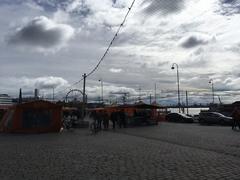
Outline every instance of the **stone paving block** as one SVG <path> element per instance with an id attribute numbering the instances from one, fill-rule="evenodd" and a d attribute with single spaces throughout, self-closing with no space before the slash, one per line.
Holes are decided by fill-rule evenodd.
<path id="1" fill-rule="evenodd" d="M 0 134 L 0 175 L 1 179 L 25 180 L 42 179 L 62 179 L 117 180 L 123 180 L 174 179 L 236 179 L 240 179 L 239 171 L 240 163 L 240 143 L 239 139 L 240 133 L 234 133 L 229 127 L 205 126 L 201 126 L 193 124 L 184 124 L 164 123 L 158 126 L 135 128 L 116 130 L 116 132 L 108 131 L 100 132 L 96 136 L 92 136 L 88 130 L 80 129 L 69 132 L 65 132 L 57 134 L 18 135 L 4 134 Z"/>

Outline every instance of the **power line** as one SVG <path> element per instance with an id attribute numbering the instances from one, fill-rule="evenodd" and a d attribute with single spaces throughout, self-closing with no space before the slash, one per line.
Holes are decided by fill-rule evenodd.
<path id="1" fill-rule="evenodd" d="M 127 13 L 124 18 L 122 22 L 118 28 L 113 38 L 107 48 L 103 55 L 100 59 L 96 66 L 94 67 L 92 71 L 90 71 L 87 75 L 87 77 L 94 73 L 98 68 L 101 63 L 104 59 L 111 47 L 113 43 L 118 35 L 118 33 L 119 33 L 127 18 L 135 2 L 135 0 L 133 0 L 131 5 L 128 9 Z"/>
<path id="2" fill-rule="evenodd" d="M 133 5 L 135 4 L 135 0 L 133 0 L 131 6 L 129 7 L 127 12 L 122 22 L 119 26 L 114 36 L 103 55 L 100 59 L 96 66 L 87 74 L 87 77 L 91 75 L 97 70 L 99 66 L 106 56 L 112 45 L 119 33 L 127 18 L 129 14 L 132 9 Z M 166 31 L 162 34 L 166 34 L 170 32 L 174 29 L 180 25 L 176 25 L 178 26 L 175 26 L 167 31 Z M 72 87 L 78 84 L 82 81 L 83 81 L 83 78 L 82 78 L 78 81 L 77 81 L 70 86 L 71 87 Z M 58 94 L 67 90 L 68 89 L 70 88 L 68 87 L 60 91 L 56 92 L 56 94 Z M 152 16 L 158 13 L 159 14 L 156 10 L 156 7 L 154 10 L 154 13 L 151 13 L 151 17 Z M 205 13 L 207 10 L 205 11 L 199 15 L 191 19 L 193 20 L 198 17 Z M 166 15 L 168 13 L 164 12 L 166 13 L 162 13 L 162 15 Z M 147 15 L 144 17 L 148 16 L 150 15 Z M 147 41 L 147 43 L 145 45 L 149 43 Z"/>
<path id="3" fill-rule="evenodd" d="M 101 63 L 104 59 L 110 49 L 112 45 L 119 33 L 124 24 L 125 23 L 128 16 L 135 2 L 135 0 L 133 0 L 125 16 L 124 17 L 123 21 L 122 22 L 119 26 L 113 38 L 110 42 L 110 43 L 107 48 L 103 55 L 100 59 L 97 64 L 86 76 L 87 77 L 89 77 L 91 75 L 97 70 Z M 72 87 L 78 84 L 82 81 L 83 81 L 84 78 L 81 78 L 80 80 L 72 84 L 71 87 Z M 57 94 L 58 94 L 65 91 L 65 90 L 70 89 L 68 88 L 70 87 L 66 88 L 63 90 L 56 93 Z"/>
<path id="4" fill-rule="evenodd" d="M 128 9 L 127 13 L 124 18 L 122 22 L 119 26 L 114 36 L 103 55 L 100 59 L 97 64 L 87 75 L 87 77 L 88 77 L 94 73 L 99 67 L 101 63 L 104 59 L 108 53 L 113 43 L 116 39 L 118 35 L 129 14 L 135 2 L 135 0 L 133 0 L 132 4 L 131 5 Z M 179 25 L 173 27 L 166 31 L 161 34 L 161 35 L 166 34 L 172 31 L 178 27 L 182 25 L 181 24 L 177 24 Z M 208 9 L 187 21 L 192 21 L 197 18 L 201 16 L 206 13 L 209 9 Z M 151 13 L 151 16 L 155 15 L 156 13 L 160 13 L 155 10 L 159 7 L 157 7 L 153 9 L 153 12 L 155 13 Z M 83 79 L 83 78 L 78 81 L 72 84 L 71 87 L 76 85 L 80 83 Z M 57 93 L 65 91 L 67 89 L 69 89 L 69 87 L 61 91 L 57 92 Z M 168 13 L 163 13 L 162 11 L 161 15 L 165 15 Z M 146 45 L 150 43 L 148 42 L 145 44 L 144 42 L 144 45 Z"/>

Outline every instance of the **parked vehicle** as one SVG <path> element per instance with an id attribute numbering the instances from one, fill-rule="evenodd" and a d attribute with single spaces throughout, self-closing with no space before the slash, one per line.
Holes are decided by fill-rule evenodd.
<path id="1" fill-rule="evenodd" d="M 193 118 L 194 122 L 198 123 L 199 121 L 199 114 L 197 115 L 193 115 Z"/>
<path id="2" fill-rule="evenodd" d="M 216 112 L 200 112 L 199 115 L 199 123 L 202 124 L 214 124 L 227 125 L 231 125 L 232 123 L 232 117 L 228 117 L 220 113 Z"/>
<path id="3" fill-rule="evenodd" d="M 170 122 L 174 122 L 189 123 L 193 123 L 193 118 L 181 113 L 170 113 L 166 115 L 166 120 Z"/>

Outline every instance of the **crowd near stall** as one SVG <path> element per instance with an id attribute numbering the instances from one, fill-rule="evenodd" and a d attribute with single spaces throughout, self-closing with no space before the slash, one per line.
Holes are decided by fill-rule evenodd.
<path id="1" fill-rule="evenodd" d="M 83 109 L 81 103 L 76 105 L 73 104 L 59 103 L 42 100 L 31 100 L 33 101 L 17 103 L 10 106 L 0 106 L 0 132 L 27 133 L 59 132 L 63 129 L 90 127 L 97 129 L 110 129 L 123 128 L 137 126 L 145 126 L 156 125 L 160 122 L 165 121 L 183 123 L 190 123 L 197 122 L 203 125 L 210 125 L 214 124 L 225 125 L 232 125 L 233 130 L 234 129 L 240 128 L 240 103 L 236 102 L 230 105 L 219 105 L 210 106 L 209 110 L 201 111 L 198 116 L 193 116 L 181 113 L 173 113 L 169 112 L 167 107 L 161 106 L 154 104 L 147 104 L 143 103 L 116 105 L 103 105 L 96 107 L 90 105 Z"/>
<path id="2" fill-rule="evenodd" d="M 102 108 L 97 108 L 89 109 L 88 111 L 94 119 L 103 119 L 102 121 L 103 123 L 105 118 L 106 120 L 105 121 L 111 120 L 114 125 L 115 123 L 120 127 L 140 126 L 145 125 L 157 125 L 159 121 L 164 121 L 164 113 L 166 113 L 166 108 L 155 105 L 151 105 L 145 104 L 141 103 L 143 104 L 139 104 L 123 105 L 109 106 Z"/>

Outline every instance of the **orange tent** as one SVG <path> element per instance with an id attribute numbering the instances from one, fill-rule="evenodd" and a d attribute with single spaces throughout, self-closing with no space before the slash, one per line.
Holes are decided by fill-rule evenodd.
<path id="1" fill-rule="evenodd" d="M 55 132 L 59 132 L 62 126 L 62 107 L 53 103 L 47 101 L 39 100 L 37 101 L 29 102 L 15 105 L 10 107 L 0 123 L 0 132 L 32 133 Z"/>

